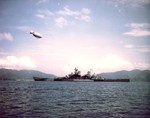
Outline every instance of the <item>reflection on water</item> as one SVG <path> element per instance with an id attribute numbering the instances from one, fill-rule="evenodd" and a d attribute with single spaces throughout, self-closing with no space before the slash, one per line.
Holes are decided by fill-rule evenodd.
<path id="1" fill-rule="evenodd" d="M 22 117 L 23 118 L 31 118 L 35 117 L 46 118 L 76 118 L 110 118 L 108 117 L 115 118 L 149 118 L 150 114 L 150 83 L 142 82 L 116 83 L 114 81 L 113 83 L 87 82 L 43 82 L 39 82 L 31 81 L 33 82 L 17 81 L 0 81 L 0 117 L 12 118 L 13 117 L 18 118 Z"/>

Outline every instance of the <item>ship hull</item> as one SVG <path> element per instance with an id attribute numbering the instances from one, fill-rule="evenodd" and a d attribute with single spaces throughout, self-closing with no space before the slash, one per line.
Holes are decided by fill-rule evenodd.
<path id="1" fill-rule="evenodd" d="M 130 82 L 130 79 L 96 79 L 93 81 L 98 82 Z"/>
<path id="2" fill-rule="evenodd" d="M 46 78 L 34 77 L 33 76 L 34 81 L 46 81 L 48 79 Z"/>
<path id="3" fill-rule="evenodd" d="M 94 80 L 86 79 L 73 79 L 74 82 L 92 82 Z"/>

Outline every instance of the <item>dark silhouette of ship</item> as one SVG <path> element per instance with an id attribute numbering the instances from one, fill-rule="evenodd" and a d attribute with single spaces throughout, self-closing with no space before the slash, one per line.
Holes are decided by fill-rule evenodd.
<path id="1" fill-rule="evenodd" d="M 130 79 L 94 79 L 95 82 L 130 82 Z"/>
<path id="2" fill-rule="evenodd" d="M 86 74 L 82 76 L 81 77 L 81 73 L 76 67 L 74 70 L 74 73 L 69 74 L 64 77 L 58 77 L 53 79 L 53 81 L 69 81 L 80 82 L 84 81 L 82 82 L 92 82 L 90 81 L 99 82 L 130 82 L 130 79 L 127 78 L 123 79 L 109 79 L 103 78 L 99 76 L 95 76 L 95 72 L 94 74 L 91 74 L 91 70 L 86 73 L 88 74 Z M 40 77 L 33 77 L 34 81 L 48 81 L 51 79 Z"/>
<path id="3" fill-rule="evenodd" d="M 49 79 L 47 78 L 35 77 L 33 77 L 34 81 L 45 81 Z"/>
<path id="4" fill-rule="evenodd" d="M 81 77 L 81 73 L 76 67 L 74 70 L 74 73 L 69 74 L 64 77 L 59 77 L 54 79 L 54 81 L 73 81 L 78 82 L 85 81 L 89 82 L 87 81 L 93 81 L 93 79 L 95 76 L 95 74 L 91 75 L 91 71 L 88 71 L 87 74 L 86 74 L 82 76 Z"/>
<path id="5" fill-rule="evenodd" d="M 88 82 L 92 81 L 97 82 L 130 82 L 130 79 L 127 78 L 123 79 L 108 79 L 96 76 L 95 77 L 95 73 L 93 74 L 91 74 L 91 71 L 88 71 L 87 74 L 86 74 L 82 76 L 81 77 L 81 73 L 76 67 L 74 70 L 74 73 L 72 73 L 68 75 L 67 75 L 64 77 L 60 77 L 54 78 L 54 81 L 69 81 L 82 82 L 80 81 Z"/>

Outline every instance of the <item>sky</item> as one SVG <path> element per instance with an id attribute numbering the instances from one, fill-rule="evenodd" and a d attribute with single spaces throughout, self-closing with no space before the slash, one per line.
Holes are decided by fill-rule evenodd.
<path id="1" fill-rule="evenodd" d="M 126 70 L 141 69 L 141 70 L 150 69 L 150 0 L 0 0 L 0 68 L 15 69 L 19 70 L 23 69 L 36 70 L 61 76 L 71 73 L 76 66 L 81 72 L 82 75 L 91 69 L 94 73 L 111 72 L 122 70 Z M 32 30 L 39 33 L 44 37 L 39 39 L 35 38 L 30 32 Z"/>

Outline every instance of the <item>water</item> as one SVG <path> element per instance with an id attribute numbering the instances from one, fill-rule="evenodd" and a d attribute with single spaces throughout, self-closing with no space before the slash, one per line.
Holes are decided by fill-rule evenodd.
<path id="1" fill-rule="evenodd" d="M 150 83 L 146 82 L 133 82 L 125 83 L 113 82 L 111 83 L 107 82 L 101 83 L 103 82 L 57 82 L 43 81 L 39 82 L 35 81 L 0 81 L 0 118 L 150 118 Z"/>

